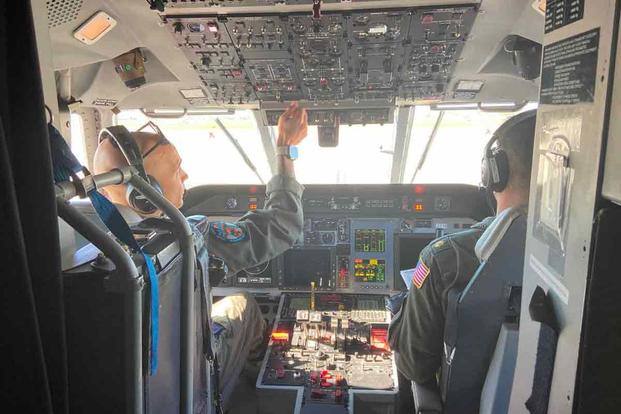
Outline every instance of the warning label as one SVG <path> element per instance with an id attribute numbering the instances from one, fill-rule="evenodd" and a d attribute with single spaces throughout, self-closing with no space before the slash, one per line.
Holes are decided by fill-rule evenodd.
<path id="1" fill-rule="evenodd" d="M 113 99 L 103 98 L 96 98 L 92 103 L 92 105 L 100 106 L 113 107 L 118 103 L 118 101 Z"/>
<path id="2" fill-rule="evenodd" d="M 549 45 L 544 48 L 541 80 L 540 103 L 560 105 L 584 102 L 593 102 L 594 98 L 599 40 L 599 28 Z"/>

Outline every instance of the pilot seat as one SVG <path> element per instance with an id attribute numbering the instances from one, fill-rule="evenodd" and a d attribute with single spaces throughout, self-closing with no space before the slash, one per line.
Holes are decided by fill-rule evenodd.
<path id="1" fill-rule="evenodd" d="M 471 413 L 507 413 L 517 353 L 518 330 L 527 218 L 525 210 L 518 208 L 509 208 L 500 213 L 493 221 L 476 244 L 475 252 L 481 263 L 476 273 L 462 292 L 449 292 L 449 297 L 444 337 L 444 352 L 441 371 L 439 389 L 412 383 L 416 413 L 466 414 Z"/>

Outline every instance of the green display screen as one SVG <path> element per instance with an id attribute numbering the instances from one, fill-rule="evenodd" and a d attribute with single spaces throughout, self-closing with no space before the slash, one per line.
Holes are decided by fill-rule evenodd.
<path id="1" fill-rule="evenodd" d="M 358 252 L 368 252 L 372 253 L 385 252 L 386 246 L 385 229 L 357 229 L 355 232 L 355 250 Z"/>

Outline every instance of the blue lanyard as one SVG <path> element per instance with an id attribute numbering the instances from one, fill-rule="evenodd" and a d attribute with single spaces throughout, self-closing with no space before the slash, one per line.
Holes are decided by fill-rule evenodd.
<path id="1" fill-rule="evenodd" d="M 150 374 L 154 375 L 157 369 L 159 333 L 159 297 L 158 284 L 155 266 L 150 257 L 146 255 L 135 239 L 129 226 L 116 207 L 105 197 L 94 188 L 88 195 L 95 210 L 103 222 L 116 238 L 126 244 L 129 248 L 143 256 L 147 269 L 150 287 Z M 68 181 L 78 173 L 86 170 L 80 163 L 71 151 L 67 143 L 55 127 L 49 124 L 48 131 L 49 131 L 54 178 L 55 183 Z"/>

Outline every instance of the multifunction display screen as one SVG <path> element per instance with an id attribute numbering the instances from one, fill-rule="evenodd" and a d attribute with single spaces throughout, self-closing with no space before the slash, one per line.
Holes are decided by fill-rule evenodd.
<path id="1" fill-rule="evenodd" d="M 315 287 L 319 289 L 328 287 L 332 278 L 331 251 L 328 249 L 316 249 L 296 249 L 288 250 L 284 255 L 284 287 L 301 287 L 310 290 L 311 281 L 315 283 Z"/>
<path id="2" fill-rule="evenodd" d="M 356 258 L 354 261 L 354 274 L 356 282 L 385 282 L 385 266 L 386 268 L 385 260 L 377 259 L 364 259 Z"/>
<path id="3" fill-rule="evenodd" d="M 355 250 L 358 252 L 368 252 L 372 253 L 385 252 L 386 246 L 386 235 L 384 229 L 357 229 L 355 232 Z"/>

